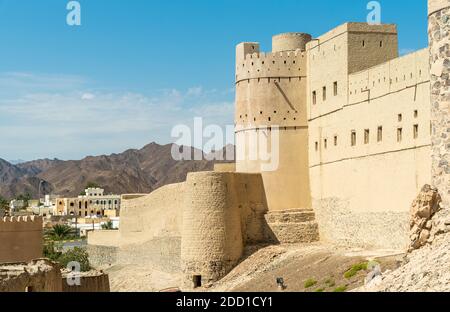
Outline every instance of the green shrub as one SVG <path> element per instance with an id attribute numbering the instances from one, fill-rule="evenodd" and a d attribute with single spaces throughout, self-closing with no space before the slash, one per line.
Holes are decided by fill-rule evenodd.
<path id="1" fill-rule="evenodd" d="M 348 279 L 353 277 L 354 276 L 359 272 L 363 270 L 367 270 L 368 261 L 363 263 L 357 264 L 351 267 L 348 271 L 344 273 L 344 277 Z"/>
<path id="2" fill-rule="evenodd" d="M 51 241 L 46 243 L 45 242 L 43 249 L 43 255 L 44 257 L 56 262 L 58 262 L 59 257 L 63 254 L 62 253 L 60 250 L 60 246 L 56 245 L 55 242 Z"/>
<path id="3" fill-rule="evenodd" d="M 307 279 L 309 280 L 305 281 L 304 286 L 305 289 L 310 288 L 318 283 L 317 282 L 317 281 L 313 279 Z"/>
<path id="4" fill-rule="evenodd" d="M 323 292 L 326 290 L 323 288 L 319 288 L 314 291 L 316 292 Z"/>
<path id="5" fill-rule="evenodd" d="M 91 268 L 89 261 L 89 256 L 86 250 L 87 249 L 81 248 L 75 247 L 75 248 L 64 253 L 62 253 L 58 259 L 58 261 L 63 268 L 66 268 L 69 263 L 72 262 L 76 262 L 80 263 L 80 268 L 81 272 L 86 272 L 92 269 Z"/>
<path id="6" fill-rule="evenodd" d="M 340 286 L 336 288 L 335 287 L 334 292 L 345 292 L 347 290 L 347 286 Z"/>

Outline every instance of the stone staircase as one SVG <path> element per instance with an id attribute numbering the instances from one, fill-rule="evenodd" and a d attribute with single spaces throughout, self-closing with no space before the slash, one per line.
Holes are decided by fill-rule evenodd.
<path id="1" fill-rule="evenodd" d="M 273 234 L 275 240 L 282 244 L 305 243 L 311 243 L 319 240 L 318 224 L 315 220 L 315 214 L 313 210 L 287 210 L 289 211 L 269 212 L 265 217 L 266 221 Z"/>

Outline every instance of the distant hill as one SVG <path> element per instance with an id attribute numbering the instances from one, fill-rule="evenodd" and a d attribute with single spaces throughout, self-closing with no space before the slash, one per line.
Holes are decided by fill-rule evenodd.
<path id="1" fill-rule="evenodd" d="M 0 195 L 7 198 L 13 198 L 21 194 L 30 193 L 33 197 L 37 197 L 39 190 L 39 182 L 44 181 L 41 185 L 41 194 L 48 193 L 57 194 L 64 197 L 77 196 L 83 191 L 87 183 L 94 182 L 104 188 L 106 193 L 122 194 L 127 193 L 148 193 L 164 185 L 184 181 L 188 172 L 192 172 L 212 170 L 215 162 L 224 162 L 222 161 L 175 161 L 171 155 L 172 144 L 166 145 L 159 145 L 155 143 L 151 143 L 139 150 L 132 149 L 119 154 L 86 157 L 82 160 L 70 161 L 44 159 L 26 162 L 15 165 L 0 159 Z M 190 147 L 179 147 L 186 149 L 192 154 L 200 151 Z M 225 148 L 235 150 L 232 145 Z"/>

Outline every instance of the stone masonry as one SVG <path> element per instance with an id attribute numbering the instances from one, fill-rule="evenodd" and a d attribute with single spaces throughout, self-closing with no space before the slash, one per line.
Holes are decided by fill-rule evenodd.
<path id="1" fill-rule="evenodd" d="M 442 203 L 443 207 L 449 207 L 450 201 L 450 126 L 450 80 L 449 76 L 450 72 L 450 0 L 429 0 L 429 29 L 431 88 L 431 111 L 432 133 L 432 180 L 433 186 L 437 188 L 442 197 Z"/>

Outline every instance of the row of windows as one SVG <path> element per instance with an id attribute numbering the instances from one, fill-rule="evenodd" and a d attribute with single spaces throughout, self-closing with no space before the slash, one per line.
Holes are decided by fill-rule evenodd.
<path id="1" fill-rule="evenodd" d="M 368 45 L 366 40 L 362 40 L 361 43 L 362 47 L 367 47 L 370 45 Z M 380 48 L 384 47 L 384 42 L 382 41 L 380 41 L 376 44 L 378 44 Z M 316 53 L 314 54 L 312 54 L 313 60 L 315 60 Z M 318 45 L 318 52 L 320 52 L 321 48 L 320 49 L 321 45 Z M 335 44 L 333 50 L 336 51 L 337 51 L 337 48 Z M 325 51 L 322 52 L 323 56 L 325 56 Z M 340 50 L 340 47 L 339 48 Z"/>
<path id="2" fill-rule="evenodd" d="M 248 118 L 248 114 L 244 114 L 246 115 L 240 115 L 239 118 L 242 119 L 245 117 L 246 118 Z M 289 111 L 287 111 L 287 114 L 292 114 L 290 113 L 297 114 L 298 114 L 298 111 L 293 112 Z M 267 119 L 270 123 L 272 121 L 272 117 L 268 117 Z M 257 119 L 258 118 L 254 117 L 253 119 L 256 123 Z M 293 117 L 293 120 L 296 121 L 297 119 L 297 117 Z M 277 111 L 273 111 L 274 114 L 276 114 L 279 112 Z M 260 111 L 260 115 L 263 115 L 263 111 Z M 286 121 L 287 119 L 287 117 L 284 117 L 283 120 Z"/>
<path id="3" fill-rule="evenodd" d="M 353 147 L 357 145 L 357 133 L 355 130 L 351 130 L 350 138 L 351 146 Z M 379 126 L 377 129 L 377 142 L 379 143 L 383 141 L 383 127 Z M 364 129 L 364 144 L 370 144 L 370 129 Z M 403 127 L 398 127 L 397 130 L 397 142 L 402 142 L 403 138 Z M 415 124 L 412 129 L 413 133 L 413 138 L 418 140 L 419 134 L 419 125 Z M 338 136 L 334 136 L 333 143 L 334 141 L 334 146 L 338 146 Z M 324 139 L 324 148 L 327 149 L 328 147 L 328 139 Z M 319 149 L 319 142 L 315 141 L 315 150 L 318 151 Z"/>
<path id="4" fill-rule="evenodd" d="M 322 89 L 322 101 L 324 101 L 324 103 L 327 99 L 327 88 L 325 85 Z M 333 85 L 333 95 L 336 96 L 338 95 L 338 82 L 334 82 Z M 313 91 L 312 94 L 312 98 L 314 106 L 317 102 L 317 91 Z"/>
<path id="5" fill-rule="evenodd" d="M 98 211 L 94 213 L 94 212 L 92 209 L 89 215 L 105 216 L 104 215 L 104 211 Z M 75 215 L 75 212 L 71 210 L 69 214 L 73 216 Z M 78 211 L 78 216 L 82 217 L 82 212 L 80 211 Z M 85 211 L 84 214 L 85 217 L 89 216 L 88 215 L 88 211 Z"/>
<path id="6" fill-rule="evenodd" d="M 113 203 L 113 201 L 111 200 L 105 201 L 107 200 L 96 200 L 95 202 L 96 205 L 108 205 L 106 204 L 112 205 Z M 74 207 L 76 203 L 72 202 L 68 205 L 70 205 L 70 207 Z M 80 210 L 82 207 L 82 202 L 78 202 Z M 84 201 L 84 205 L 87 210 L 88 202 L 85 202 Z M 118 205 L 118 200 L 114 200 L 114 204 L 117 205 Z M 90 204 L 92 204 L 94 203 L 91 199 L 89 202 Z M 63 205 L 63 203 L 61 202 L 59 202 L 59 205 Z"/>
<path id="7" fill-rule="evenodd" d="M 356 88 L 353 93 L 353 91 L 350 91 L 350 95 L 354 94 L 352 93 L 357 94 L 358 92 L 358 90 Z M 364 87 L 366 88 L 361 88 L 361 93 L 368 89 L 368 87 Z M 395 80 L 396 83 L 398 83 L 400 78 L 396 77 Z M 376 81 L 372 81 L 373 87 L 375 87 Z M 390 82 L 391 86 L 393 84 L 393 80 L 391 77 Z M 411 72 L 410 77 L 410 79 L 413 79 L 413 75 Z M 404 81 L 406 81 L 406 75 L 404 75 L 403 80 Z M 420 77 L 422 73 L 422 72 L 420 69 L 419 74 Z M 378 79 L 378 83 L 381 83 L 381 79 Z M 383 81 L 386 82 L 386 77 L 384 77 Z"/>
<path id="8" fill-rule="evenodd" d="M 272 64 L 276 64 L 276 61 L 274 60 L 273 59 Z M 292 64 L 296 64 L 296 61 L 294 60 L 293 59 Z M 261 64 L 264 65 L 265 63 L 265 61 L 262 61 Z M 254 66 L 254 62 L 251 62 L 251 66 Z M 287 62 L 288 61 L 284 60 L 284 64 L 287 64 Z M 245 67 L 245 63 L 244 64 L 243 62 L 242 67 Z"/>

